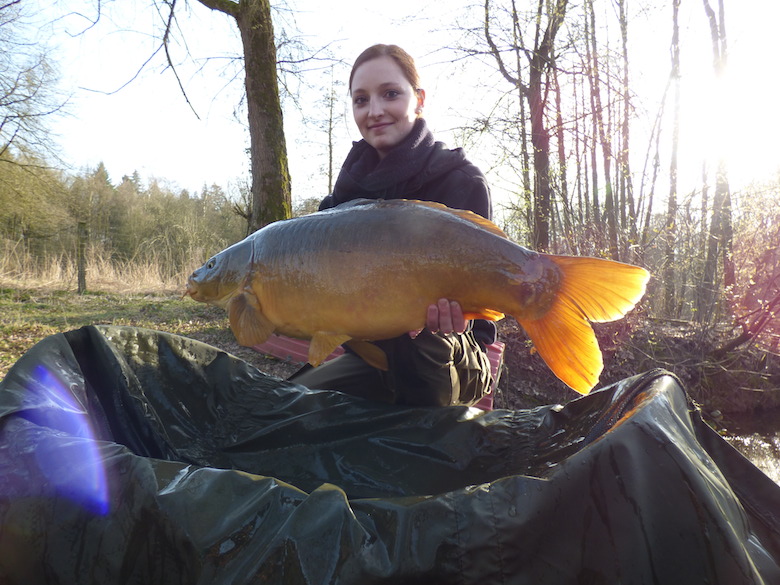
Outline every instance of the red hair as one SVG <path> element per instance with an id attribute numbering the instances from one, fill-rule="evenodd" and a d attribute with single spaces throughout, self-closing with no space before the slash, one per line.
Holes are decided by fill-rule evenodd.
<path id="1" fill-rule="evenodd" d="M 352 83 L 355 72 L 359 66 L 369 61 L 383 56 L 387 56 L 393 59 L 399 67 L 407 80 L 415 91 L 419 90 L 420 79 L 413 58 L 404 50 L 400 47 L 396 45 L 376 44 L 363 51 L 357 58 L 353 65 L 349 79 L 349 91 L 352 92 Z"/>

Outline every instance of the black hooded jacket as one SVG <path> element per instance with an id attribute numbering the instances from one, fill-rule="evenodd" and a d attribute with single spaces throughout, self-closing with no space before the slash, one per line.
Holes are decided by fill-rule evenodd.
<path id="1" fill-rule="evenodd" d="M 381 160 L 375 149 L 364 140 L 355 142 L 343 165 L 332 192 L 321 202 L 319 210 L 327 209 L 358 198 L 379 199 L 412 199 L 438 202 L 452 208 L 471 210 L 488 219 L 492 219 L 492 208 L 489 187 L 480 169 L 466 159 L 462 149 L 449 149 L 441 142 L 435 141 L 423 118 L 419 118 L 408 136 Z M 476 338 L 483 345 L 494 343 L 496 334 L 495 324 L 479 320 L 474 322 L 473 330 Z"/>

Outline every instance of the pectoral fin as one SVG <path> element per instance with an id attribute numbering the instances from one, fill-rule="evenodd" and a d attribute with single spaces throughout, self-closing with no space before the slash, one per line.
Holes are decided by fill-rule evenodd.
<path id="1" fill-rule="evenodd" d="M 389 369 L 387 354 L 380 348 L 376 345 L 370 342 L 352 339 L 345 344 L 368 364 L 375 368 L 385 371 Z"/>
<path id="2" fill-rule="evenodd" d="M 263 313 L 258 300 L 255 295 L 244 292 L 229 300 L 228 310 L 230 326 L 237 340 L 240 345 L 249 347 L 263 343 L 268 339 L 275 329 L 274 325 Z"/>
<path id="3" fill-rule="evenodd" d="M 312 337 L 308 354 L 308 360 L 310 364 L 316 367 L 321 363 L 340 345 L 352 339 L 347 335 L 322 332 L 317 332 Z"/>

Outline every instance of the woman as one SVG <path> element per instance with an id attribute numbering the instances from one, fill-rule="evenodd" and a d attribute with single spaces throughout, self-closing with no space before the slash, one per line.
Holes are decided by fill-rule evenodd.
<path id="1" fill-rule="evenodd" d="M 415 199 L 440 202 L 450 207 L 471 210 L 489 219 L 491 215 L 490 193 L 485 177 L 478 168 L 466 159 L 461 149 L 448 150 L 442 142 L 436 142 L 422 117 L 425 97 L 413 59 L 399 46 L 378 44 L 366 49 L 357 59 L 351 71 L 349 86 L 355 122 L 364 139 L 354 144 L 344 163 L 333 190 L 320 204 L 320 211 L 357 198 L 384 199 Z M 495 326 L 486 320 L 467 323 L 458 302 L 441 299 L 428 309 L 426 328 L 394 339 L 375 342 L 387 353 L 390 369 L 386 372 L 375 369 L 350 352 L 315 369 L 302 370 L 291 378 L 295 382 L 313 388 L 330 389 L 396 404 L 427 405 L 474 404 L 489 390 L 491 380 L 489 362 L 482 348 L 495 340 Z"/>

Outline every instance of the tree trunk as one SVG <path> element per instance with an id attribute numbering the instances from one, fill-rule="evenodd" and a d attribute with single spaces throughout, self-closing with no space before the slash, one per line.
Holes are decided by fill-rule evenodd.
<path id="1" fill-rule="evenodd" d="M 542 252 L 549 249 L 551 206 L 552 192 L 550 182 L 550 137 L 544 121 L 549 73 L 552 61 L 554 39 L 563 22 L 568 0 L 557 0 L 553 6 L 543 0 L 539 0 L 537 8 L 535 43 L 533 50 L 527 50 L 521 41 L 514 49 L 516 55 L 518 51 L 528 55 L 529 65 L 529 82 L 525 86 L 520 77 L 520 70 L 514 76 L 507 67 L 498 48 L 493 41 L 490 31 L 490 0 L 485 0 L 484 32 L 486 41 L 502 75 L 524 96 L 528 104 L 531 132 L 531 146 L 533 150 L 534 185 L 534 199 L 532 240 L 531 245 Z M 542 24 L 545 6 L 548 6 L 546 27 L 542 30 Z M 513 4 L 513 23 L 517 26 L 517 12 Z"/>
<path id="2" fill-rule="evenodd" d="M 563 215 L 563 236 L 567 242 L 571 242 L 574 231 L 569 194 L 567 175 L 567 165 L 564 136 L 564 126 L 562 112 L 562 101 L 561 90 L 558 78 L 557 69 L 553 69 L 553 73 L 556 119 L 556 137 L 558 152 L 558 171 L 560 190 L 561 212 Z"/>
<path id="3" fill-rule="evenodd" d="M 735 283 L 734 269 L 731 256 L 732 244 L 732 226 L 730 188 L 724 152 L 718 152 L 718 157 L 707 251 L 699 296 L 701 300 L 698 308 L 699 318 L 704 319 L 713 315 L 717 288 L 717 264 L 719 255 L 723 256 L 724 285 L 729 286 Z M 725 70 L 727 58 L 723 0 L 719 0 L 719 9 L 720 23 L 707 0 L 704 0 L 704 9 L 710 25 L 714 69 L 716 77 L 721 77 Z M 713 96 L 717 100 L 723 101 L 721 96 Z M 717 111 L 722 111 L 725 106 L 721 106 Z"/>
<path id="4" fill-rule="evenodd" d="M 534 184 L 534 216 L 532 238 L 532 248 L 542 251 L 549 251 L 549 238 L 551 203 L 550 168 L 549 154 L 550 150 L 550 138 L 544 122 L 545 101 L 544 97 L 542 76 L 543 66 L 538 59 L 532 59 L 527 98 L 529 106 L 531 133 L 531 140 L 533 152 Z"/>
<path id="5" fill-rule="evenodd" d="M 626 213 L 626 226 L 631 244 L 635 245 L 638 241 L 638 230 L 636 205 L 634 199 L 633 184 L 631 175 L 630 158 L 630 140 L 631 90 L 629 82 L 628 28 L 628 23 L 625 4 L 627 0 L 617 0 L 621 35 L 622 60 L 623 68 L 622 91 L 623 102 L 622 123 L 622 145 L 618 159 L 620 178 L 621 204 Z"/>
<path id="6" fill-rule="evenodd" d="M 591 63 L 589 76 L 592 97 L 594 122 L 597 132 L 598 140 L 601 144 L 604 170 L 605 194 L 605 213 L 607 221 L 610 259 L 620 260 L 619 253 L 617 230 L 617 215 L 612 186 L 611 165 L 611 139 L 605 125 L 601 98 L 599 69 L 595 30 L 596 26 L 592 0 L 588 0 L 587 5 L 590 21 L 590 45 Z"/>
<path id="7" fill-rule="evenodd" d="M 590 201 L 588 196 L 589 188 L 589 178 L 586 162 L 588 147 L 587 132 L 584 120 L 584 112 L 587 112 L 587 106 L 585 102 L 585 89 L 584 82 L 582 82 L 582 91 L 576 96 L 578 84 L 576 77 L 574 81 L 575 101 L 579 106 L 575 106 L 575 152 L 578 202 L 578 213 L 579 227 L 583 228 L 591 223 Z"/>
<path id="8" fill-rule="evenodd" d="M 334 68 L 331 66 L 331 83 L 327 106 L 328 106 L 327 135 L 328 147 L 327 145 L 328 163 L 328 171 L 327 169 L 328 180 L 327 193 L 332 193 L 335 179 L 334 160 L 334 137 L 336 117 L 336 106 L 338 99 L 335 89 L 334 80 Z"/>
<path id="9" fill-rule="evenodd" d="M 86 249 L 88 241 L 87 221 L 78 221 L 77 226 L 77 294 L 84 294 L 87 292 L 86 276 Z"/>
<path id="10" fill-rule="evenodd" d="M 532 242 L 533 247 L 541 251 L 550 250 L 550 226 L 552 191 L 550 181 L 550 136 L 545 124 L 544 116 L 546 105 L 546 83 L 552 59 L 554 40 L 565 16 L 567 0 L 559 0 L 549 8 L 552 12 L 548 14 L 547 26 L 541 39 L 536 45 L 530 59 L 528 90 L 526 94 L 529 106 L 534 170 L 534 197 L 535 201 L 534 226 Z M 537 40 L 540 32 L 541 17 L 537 21 Z M 539 1 L 539 14 L 541 15 L 544 0 Z"/>
<path id="11" fill-rule="evenodd" d="M 291 217 L 291 190 L 282 113 L 278 87 L 276 51 L 269 0 L 199 0 L 203 5 L 230 15 L 235 18 L 241 35 L 244 53 L 245 75 L 250 143 L 252 209 L 250 215 L 250 231 L 254 231 L 274 221 Z"/>
<path id="12" fill-rule="evenodd" d="M 672 75 L 670 75 L 663 93 L 660 104 L 651 133 L 642 176 L 638 210 L 638 224 L 642 226 L 639 249 L 642 255 L 654 238 L 653 231 L 651 230 L 654 206 L 655 193 L 660 167 L 660 158 L 662 126 L 669 90 L 673 81 Z M 651 177 L 649 182 L 646 178 L 648 164 L 651 168 Z M 648 193 L 644 195 L 647 187 Z"/>
<path id="13" fill-rule="evenodd" d="M 591 125 L 592 125 L 590 145 L 589 151 L 590 157 L 590 165 L 591 183 L 590 188 L 592 203 L 592 223 L 601 237 L 601 209 L 599 193 L 599 180 L 597 160 L 597 145 L 598 129 L 597 118 L 595 113 L 597 109 L 594 96 L 592 80 L 592 76 L 588 73 L 588 78 L 590 90 L 588 93 L 591 116 Z M 592 54 L 591 45 L 587 40 L 591 35 L 589 19 L 586 17 L 584 20 L 586 62 L 584 67 L 585 71 L 590 72 L 593 66 L 593 62 L 596 57 Z"/>
<path id="14" fill-rule="evenodd" d="M 525 96 L 520 85 L 518 93 L 519 118 L 518 123 L 521 143 L 522 179 L 523 199 L 526 211 L 525 217 L 528 233 L 533 233 L 533 204 L 532 200 L 533 190 L 530 171 L 530 159 L 528 145 L 527 118 L 526 113 Z M 513 42 L 518 49 L 523 46 L 519 19 L 514 0 L 512 4 L 513 28 Z M 515 50 L 515 65 L 518 72 L 522 70 L 522 63 L 524 56 L 520 50 Z"/>
<path id="15" fill-rule="evenodd" d="M 667 316 L 674 316 L 676 307 L 675 298 L 675 266 L 677 202 L 677 174 L 680 116 L 680 56 L 679 33 L 679 12 L 680 0 L 673 0 L 673 33 L 671 50 L 672 54 L 672 82 L 674 86 L 674 100 L 671 159 L 669 168 L 670 180 L 669 196 L 665 226 L 665 255 L 663 275 L 664 281 L 664 309 Z"/>
<path id="16" fill-rule="evenodd" d="M 706 308 L 709 304 L 710 292 L 710 288 L 706 284 L 706 274 L 708 270 L 706 262 L 709 239 L 709 234 L 707 217 L 709 208 L 709 190 L 707 162 L 703 160 L 702 167 L 702 181 L 700 213 L 701 221 L 696 251 L 697 255 L 697 265 L 701 267 L 701 280 L 696 287 L 695 294 L 694 320 L 699 323 L 705 323 L 708 317 L 708 312 Z"/>

